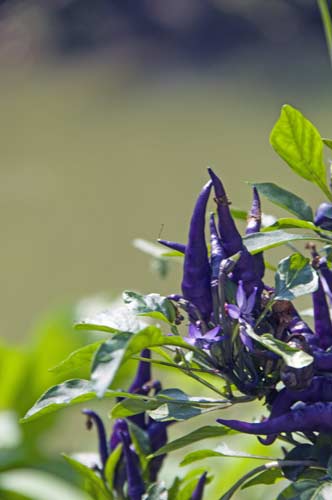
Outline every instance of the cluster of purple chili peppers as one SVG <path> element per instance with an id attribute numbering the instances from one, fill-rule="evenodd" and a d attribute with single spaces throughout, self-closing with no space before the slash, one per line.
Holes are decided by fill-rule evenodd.
<path id="1" fill-rule="evenodd" d="M 332 274 L 325 257 L 321 257 L 311 245 L 312 264 L 319 274 L 319 287 L 313 294 L 314 331 L 303 321 L 290 301 L 272 301 L 274 289 L 265 285 L 263 281 L 265 267 L 262 253 L 251 255 L 246 248 L 234 222 L 224 188 L 220 180 L 212 170 L 208 169 L 211 180 L 204 186 L 197 200 L 191 220 L 187 245 L 159 239 L 161 244 L 184 254 L 184 265 L 182 285 L 182 295 L 173 295 L 169 297 L 179 307 L 187 312 L 189 323 L 187 341 L 204 351 L 213 367 L 229 382 L 229 387 L 235 385 L 240 392 L 253 397 L 264 397 L 270 412 L 269 417 L 260 423 L 249 423 L 236 420 L 217 419 L 219 423 L 245 433 L 268 436 L 260 441 L 270 445 L 282 432 L 293 442 L 292 432 L 302 432 L 310 441 L 315 441 L 316 432 L 332 433 L 332 327 L 329 304 L 332 300 Z M 257 334 L 268 333 L 291 346 L 305 351 L 313 356 L 313 364 L 301 369 L 287 367 L 276 354 L 261 347 L 247 334 L 250 327 Z M 261 209 L 259 195 L 254 187 L 252 205 L 247 221 L 246 236 L 258 232 L 261 226 Z M 315 223 L 326 230 L 332 229 L 332 205 L 324 203 L 316 211 Z M 216 207 L 217 225 L 214 212 L 210 216 L 210 248 L 206 245 L 205 224 L 207 204 L 213 188 Z M 281 382 L 285 386 L 279 390 Z M 274 304 L 267 308 L 267 304 Z"/>
<path id="2" fill-rule="evenodd" d="M 146 471 L 142 466 L 132 438 L 131 425 L 137 426 L 146 435 L 149 445 L 149 452 L 152 453 L 167 443 L 167 427 L 171 422 L 158 422 L 149 417 L 145 412 L 131 416 L 126 419 L 116 419 L 108 441 L 103 421 L 94 410 L 86 409 L 82 411 L 87 417 L 87 428 L 91 429 L 94 424 L 98 433 L 99 453 L 99 463 L 94 466 L 100 477 L 105 480 L 105 468 L 110 455 L 118 446 L 122 446 L 121 454 L 116 466 L 113 478 L 112 492 L 119 499 L 141 500 L 144 496 L 148 486 L 156 482 L 165 457 L 165 455 L 160 455 L 151 459 L 148 463 Z M 148 395 L 152 393 L 157 394 L 161 389 L 161 383 L 151 379 L 150 362 L 140 360 L 136 375 L 128 391 L 133 394 Z M 206 473 L 204 473 L 199 480 L 191 498 L 193 500 L 202 500 L 206 478 Z M 141 358 L 150 358 L 150 351 L 146 349 L 141 352 Z M 109 487 L 106 480 L 105 485 Z"/>

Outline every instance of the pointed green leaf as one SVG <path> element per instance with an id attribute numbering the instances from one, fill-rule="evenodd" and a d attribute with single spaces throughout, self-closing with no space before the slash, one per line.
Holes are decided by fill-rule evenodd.
<path id="1" fill-rule="evenodd" d="M 311 265 L 309 260 L 299 253 L 295 253 L 280 261 L 275 277 L 275 291 L 274 300 L 292 300 L 303 295 L 311 293 L 317 290 L 318 284 L 318 275 Z"/>
<path id="2" fill-rule="evenodd" d="M 262 232 L 267 232 L 282 229 L 297 228 L 301 229 L 305 229 L 315 231 L 320 231 L 320 228 L 316 226 L 311 222 L 306 221 L 298 219 L 290 218 L 280 218 L 272 224 L 264 228 L 263 228 Z"/>
<path id="3" fill-rule="evenodd" d="M 112 451 L 107 460 L 105 467 L 104 473 L 106 481 L 110 488 L 111 490 L 113 487 L 113 483 L 116 467 L 120 459 L 122 451 L 122 443 L 119 443 L 117 447 Z"/>
<path id="4" fill-rule="evenodd" d="M 256 187 L 260 195 L 264 196 L 270 201 L 276 205 L 290 212 L 301 219 L 309 221 L 313 221 L 313 212 L 311 208 L 304 200 L 288 190 L 284 189 L 273 183 L 258 183 L 252 182 L 251 185 Z"/>
<path id="5" fill-rule="evenodd" d="M 223 457 L 244 458 L 261 460 L 268 461 L 272 459 L 271 457 L 259 455 L 255 455 L 249 454 L 245 452 L 232 450 L 224 443 L 214 450 L 208 449 L 198 450 L 187 454 L 180 464 L 181 466 L 185 466 L 202 459 L 209 458 L 217 457 L 218 458 Z"/>
<path id="6" fill-rule="evenodd" d="M 57 365 L 49 370 L 57 375 L 67 375 L 78 369 L 86 367 L 91 365 L 92 360 L 95 353 L 103 341 L 101 340 L 91 344 L 90 344 L 74 351 L 65 359 Z"/>
<path id="7" fill-rule="evenodd" d="M 332 149 L 332 140 L 330 139 L 324 138 L 322 139 L 324 144 L 331 149 Z"/>
<path id="8" fill-rule="evenodd" d="M 332 481 L 321 481 L 304 479 L 293 483 L 278 495 L 277 500 L 330 500 L 332 497 Z"/>
<path id="9" fill-rule="evenodd" d="M 283 342 L 277 339 L 270 334 L 257 335 L 248 325 L 246 331 L 250 337 L 267 349 L 273 352 L 281 357 L 287 366 L 298 369 L 303 368 L 310 365 L 313 361 L 313 357 L 307 353 L 299 349 L 294 348 Z"/>
<path id="10" fill-rule="evenodd" d="M 244 484 L 241 489 L 245 489 L 252 486 L 256 486 L 261 484 L 265 484 L 270 485 L 274 484 L 278 481 L 285 478 L 284 477 L 282 472 L 280 469 L 274 468 L 276 469 L 267 469 L 255 476 L 255 477 Z"/>
<path id="11" fill-rule="evenodd" d="M 199 441 L 210 438 L 219 437 L 236 433 L 236 432 L 226 427 L 218 425 L 218 426 L 207 425 L 193 431 L 188 434 L 181 437 L 170 442 L 153 453 L 153 457 L 154 456 L 162 455 L 169 452 L 174 451 Z"/>
<path id="12" fill-rule="evenodd" d="M 76 321 L 75 328 L 81 330 L 87 330 L 104 332 L 109 333 L 125 332 L 136 333 L 146 326 L 146 322 L 136 317 L 138 316 L 125 305 L 120 306 L 115 306 L 87 317 L 81 318 Z"/>
<path id="13" fill-rule="evenodd" d="M 164 321 L 168 323 L 173 323 L 175 319 L 175 309 L 171 301 L 166 298 L 154 293 L 146 295 L 142 295 L 135 292 L 127 291 L 123 293 L 123 299 L 126 304 L 128 304 L 135 313 L 143 316 L 147 316 Z"/>
<path id="14" fill-rule="evenodd" d="M 146 493 L 144 495 L 142 499 L 143 500 L 168 500 L 168 492 L 166 487 L 164 483 L 162 482 L 157 482 L 159 483 L 154 483 L 149 486 Z"/>
<path id="15" fill-rule="evenodd" d="M 289 105 L 283 105 L 281 114 L 271 133 L 270 140 L 272 146 L 281 157 L 290 166 L 292 170 L 303 178 L 317 185 L 325 194 L 332 201 L 332 196 L 326 183 L 326 169 L 323 160 L 323 142 L 319 133 L 312 123 L 303 116 L 301 112 Z"/>
<path id="16" fill-rule="evenodd" d="M 299 234 L 289 233 L 285 231 L 281 230 L 276 230 L 276 231 L 257 233 L 244 237 L 243 240 L 244 244 L 247 248 L 250 253 L 255 254 L 268 249 L 283 245 L 289 242 L 298 241 L 318 241 L 326 244 L 328 241 L 327 239 L 318 237 L 314 237 L 308 234 Z"/>

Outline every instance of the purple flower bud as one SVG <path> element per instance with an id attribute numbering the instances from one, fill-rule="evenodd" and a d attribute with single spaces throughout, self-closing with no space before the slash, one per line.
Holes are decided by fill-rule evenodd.
<path id="1" fill-rule="evenodd" d="M 193 493 L 191 497 L 191 500 L 202 500 L 203 496 L 204 489 L 207 475 L 207 472 L 204 472 L 201 476 Z"/>
<path id="2" fill-rule="evenodd" d="M 300 408 L 292 410 L 278 417 L 258 423 L 250 423 L 237 420 L 231 420 L 217 419 L 217 422 L 240 432 L 251 434 L 279 434 L 283 432 L 332 432 L 332 403 L 318 402 L 310 405 L 304 405 Z"/>
<path id="3" fill-rule="evenodd" d="M 193 303 L 200 310 L 203 319 L 209 319 L 212 311 L 212 303 L 210 285 L 210 268 L 206 243 L 205 238 L 205 216 L 206 208 L 212 185 L 211 181 L 204 186 L 197 200 L 191 220 L 190 225 L 188 240 L 185 253 L 182 288 L 184 298 Z"/>
<path id="4" fill-rule="evenodd" d="M 159 243 L 175 251 L 185 254 L 185 252 L 186 246 L 183 244 L 170 241 L 161 239 L 158 239 L 158 243 Z"/>
<path id="5" fill-rule="evenodd" d="M 142 478 L 139 461 L 138 457 L 136 453 L 131 447 L 130 436 L 126 433 L 120 431 L 120 437 L 123 444 L 123 452 L 125 460 L 126 466 L 127 479 L 128 489 L 128 497 L 132 500 L 141 500 L 142 497 L 145 491 L 145 487 L 144 482 Z"/>
<path id="6" fill-rule="evenodd" d="M 321 204 L 320 204 L 318 208 L 317 209 L 314 220 L 315 225 L 320 227 L 325 230 L 332 230 L 332 204 L 330 203 L 325 202 Z"/>
<path id="7" fill-rule="evenodd" d="M 95 423 L 97 431 L 99 444 L 99 453 L 103 469 L 107 461 L 109 454 L 106 435 L 105 428 L 102 420 L 97 413 L 89 409 L 85 409 L 81 412 L 87 416 L 87 426 L 89 430 Z"/>

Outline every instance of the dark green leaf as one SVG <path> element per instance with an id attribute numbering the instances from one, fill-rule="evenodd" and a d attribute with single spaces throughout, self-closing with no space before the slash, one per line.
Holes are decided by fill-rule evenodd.
<path id="1" fill-rule="evenodd" d="M 93 357 L 95 353 L 103 341 L 101 340 L 83 347 L 73 352 L 64 360 L 57 365 L 50 369 L 50 371 L 58 375 L 62 375 L 70 373 L 80 368 L 88 366 L 90 367 Z"/>
<path id="2" fill-rule="evenodd" d="M 292 300 L 303 295 L 311 293 L 317 290 L 318 284 L 318 275 L 311 265 L 309 260 L 299 253 L 295 253 L 280 261 L 275 277 L 275 300 Z"/>
<path id="3" fill-rule="evenodd" d="M 131 333 L 123 332 L 102 343 L 96 352 L 93 361 L 91 373 L 91 379 L 93 383 L 94 389 L 98 396 L 98 397 L 102 397 L 112 382 L 123 361 L 127 345 L 132 335 Z"/>
<path id="4" fill-rule="evenodd" d="M 288 218 L 281 218 L 274 222 L 273 224 L 266 227 L 261 231 L 265 232 L 274 231 L 280 229 L 286 229 L 293 228 L 306 229 L 314 231 L 320 231 L 320 228 L 316 226 L 311 222 L 306 221 L 298 219 Z"/>
<path id="5" fill-rule="evenodd" d="M 154 483 L 149 486 L 147 492 L 143 495 L 142 500 L 168 500 L 168 492 L 166 486 L 162 483 Z"/>
<path id="6" fill-rule="evenodd" d="M 275 484 L 278 480 L 283 479 L 284 479 L 284 477 L 281 470 L 276 468 L 274 469 L 267 469 L 256 476 L 255 477 L 244 484 L 241 489 L 245 489 L 252 486 L 256 486 L 261 484 L 265 484 L 270 485 Z"/>
<path id="7" fill-rule="evenodd" d="M 250 337 L 262 345 L 262 346 L 280 356 L 283 360 L 287 366 L 299 369 L 309 365 L 313 362 L 313 357 L 309 354 L 299 349 L 294 348 L 283 342 L 277 339 L 270 334 L 257 335 L 251 328 L 247 327 L 247 332 Z"/>
<path id="8" fill-rule="evenodd" d="M 308 480 L 300 480 L 294 483 L 289 486 L 282 492 L 281 492 L 277 498 L 277 500 L 330 500 L 332 497 L 332 481 L 326 481 Z"/>
<path id="9" fill-rule="evenodd" d="M 293 193 L 289 191 L 284 189 L 273 183 L 249 183 L 253 186 L 255 186 L 259 193 L 261 195 L 265 196 L 268 200 L 293 214 L 301 219 L 309 221 L 313 221 L 313 213 L 311 208 L 304 200 Z"/>
<path id="10" fill-rule="evenodd" d="M 272 146 L 281 157 L 294 171 L 303 178 L 317 185 L 325 194 L 332 201 L 331 194 L 326 183 L 326 169 L 323 160 L 323 142 L 319 133 L 312 123 L 303 116 L 300 111 L 288 105 L 283 105 L 281 114 L 271 133 L 270 140 Z"/>
<path id="11" fill-rule="evenodd" d="M 255 254 L 268 249 L 283 245 L 289 242 L 298 241 L 318 241 L 323 243 L 327 243 L 329 241 L 327 239 L 318 237 L 314 237 L 311 235 L 288 233 L 282 230 L 276 230 L 276 231 L 257 233 L 244 237 L 243 241 L 250 253 Z"/>
<path id="12" fill-rule="evenodd" d="M 153 294 L 143 295 L 133 292 L 127 291 L 123 293 L 123 299 L 125 303 L 130 305 L 131 309 L 137 314 L 144 316 L 147 316 L 164 321 L 168 323 L 173 323 L 175 319 L 175 309 L 171 301 L 166 298 L 154 293 Z"/>
<path id="13" fill-rule="evenodd" d="M 108 500 L 112 499 L 113 495 L 108 491 L 107 491 L 101 478 L 91 469 L 85 465 L 71 457 L 66 455 L 63 455 L 66 461 L 81 475 L 84 480 L 84 489 L 96 500 Z"/>
<path id="14" fill-rule="evenodd" d="M 186 435 L 172 441 L 157 450 L 153 455 L 154 456 L 162 455 L 162 454 L 177 450 L 181 448 L 204 439 L 218 437 L 233 434 L 235 431 L 223 426 L 214 426 L 208 425 L 195 430 Z"/>

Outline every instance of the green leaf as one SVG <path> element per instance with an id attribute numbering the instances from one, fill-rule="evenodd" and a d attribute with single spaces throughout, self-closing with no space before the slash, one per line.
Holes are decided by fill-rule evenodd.
<path id="1" fill-rule="evenodd" d="M 147 492 L 143 495 L 142 500 L 168 500 L 168 492 L 166 487 L 164 483 L 162 482 L 160 483 L 156 483 L 152 484 L 148 487 Z"/>
<path id="2" fill-rule="evenodd" d="M 314 231 L 320 231 L 320 228 L 316 226 L 311 222 L 306 221 L 298 219 L 288 218 L 280 218 L 272 224 L 262 229 L 262 232 L 267 232 L 282 229 L 296 228 L 302 229 L 306 229 Z"/>
<path id="3" fill-rule="evenodd" d="M 309 221 L 313 221 L 313 212 L 311 208 L 304 200 L 293 193 L 289 191 L 284 189 L 273 183 L 248 183 L 255 186 L 260 195 L 264 196 L 270 201 L 280 207 L 290 212 L 301 219 Z"/>
<path id="4" fill-rule="evenodd" d="M 257 342 L 267 349 L 273 352 L 281 357 L 287 366 L 292 367 L 298 369 L 303 368 L 310 365 L 313 361 L 313 357 L 307 353 L 299 349 L 294 348 L 283 342 L 277 339 L 270 334 L 257 335 L 248 325 L 246 331 L 246 333 Z"/>
<path id="5" fill-rule="evenodd" d="M 244 210 L 235 207 L 231 207 L 230 209 L 232 216 L 236 219 L 243 220 L 247 220 L 248 214 L 248 212 Z"/>
<path id="6" fill-rule="evenodd" d="M 64 360 L 49 370 L 57 375 L 62 375 L 66 374 L 71 373 L 76 370 L 83 367 L 90 366 L 94 355 L 97 350 L 103 341 L 101 340 L 83 347 L 73 352 Z"/>
<path id="7" fill-rule="evenodd" d="M 322 139 L 324 144 L 331 149 L 332 149 L 332 140 L 330 139 L 324 138 Z"/>
<path id="8" fill-rule="evenodd" d="M 283 105 L 280 117 L 273 129 L 270 136 L 270 142 L 272 146 L 282 159 L 290 166 L 292 170 L 303 178 L 317 185 L 332 202 L 332 196 L 326 183 L 326 169 L 323 160 L 323 142 L 319 133 L 312 123 L 303 116 L 301 112 L 289 105 Z"/>
<path id="9" fill-rule="evenodd" d="M 123 293 L 123 299 L 125 303 L 130 305 L 131 309 L 137 314 L 144 316 L 147 316 L 164 321 L 168 323 L 173 323 L 175 319 L 175 309 L 171 301 L 166 298 L 154 293 L 153 294 L 143 295 L 133 292 L 127 291 Z"/>
<path id="10" fill-rule="evenodd" d="M 255 477 L 244 484 L 241 489 L 245 489 L 249 487 L 264 484 L 270 485 L 274 484 L 281 479 L 284 479 L 284 477 L 281 470 L 277 468 L 273 469 L 267 469 L 256 476 Z"/>
<path id="11" fill-rule="evenodd" d="M 109 456 L 106 463 L 104 473 L 106 481 L 110 488 L 111 490 L 113 487 L 113 483 L 116 467 L 120 459 L 122 451 L 122 443 L 119 443 Z"/>
<path id="12" fill-rule="evenodd" d="M 111 417 L 115 419 L 116 418 L 126 418 L 126 417 L 146 412 L 146 411 L 154 409 L 158 407 L 161 403 L 155 400 L 148 401 L 140 400 L 129 399 L 125 399 L 118 403 L 112 408 L 111 413 Z"/>
<path id="13" fill-rule="evenodd" d="M 304 479 L 293 483 L 289 486 L 282 492 L 278 495 L 277 500 L 330 500 L 332 497 L 332 481 L 324 481 L 310 480 Z"/>
<path id="14" fill-rule="evenodd" d="M 227 447 L 224 443 L 214 450 L 208 449 L 198 450 L 187 454 L 180 464 L 181 466 L 185 466 L 199 460 L 216 457 L 218 458 L 223 457 L 244 458 L 262 460 L 267 461 L 271 460 L 271 457 L 256 455 L 249 454 L 245 452 L 232 450 Z"/>
<path id="15" fill-rule="evenodd" d="M 217 426 L 207 425 L 193 431 L 186 435 L 172 441 L 157 450 L 153 455 L 154 456 L 162 455 L 179 449 L 204 439 L 218 437 L 233 434 L 235 431 L 223 426 Z"/>
<path id="16" fill-rule="evenodd" d="M 37 401 L 21 420 L 21 423 L 25 423 L 36 419 L 47 414 L 52 413 L 60 409 L 95 399 L 97 396 L 92 382 L 88 380 L 78 379 L 73 379 L 54 386 L 47 390 Z M 105 397 L 123 397 L 137 399 L 144 399 L 145 397 L 137 394 L 133 394 L 123 391 L 117 391 L 109 390 L 105 393 Z"/>
<path id="17" fill-rule="evenodd" d="M 124 305 L 113 307 L 88 317 L 77 320 L 75 324 L 75 328 L 81 330 L 97 331 L 101 332 L 112 333 L 125 332 L 136 333 L 146 326 L 146 322 L 137 318 L 136 314 Z"/>
<path id="18" fill-rule="evenodd" d="M 309 260 L 299 253 L 295 253 L 280 261 L 275 277 L 275 291 L 274 300 L 292 300 L 303 295 L 311 293 L 317 290 L 318 284 L 318 275 L 311 265 Z"/>
<path id="19" fill-rule="evenodd" d="M 85 465 L 71 457 L 67 455 L 63 454 L 64 459 L 77 471 L 84 480 L 84 489 L 91 495 L 94 500 L 109 500 L 114 497 L 106 488 L 101 478 L 91 469 Z"/>
<path id="20" fill-rule="evenodd" d="M 91 378 L 95 392 L 97 393 L 98 397 L 102 397 L 112 382 L 123 361 L 127 345 L 132 335 L 131 333 L 123 332 L 102 343 L 96 352 L 93 361 L 91 372 Z"/>
<path id="21" fill-rule="evenodd" d="M 318 241 L 324 243 L 328 243 L 328 239 L 312 236 L 312 235 L 288 233 L 288 232 L 281 230 L 276 230 L 276 231 L 257 233 L 247 236 L 243 238 L 243 242 L 247 248 L 250 253 L 255 254 L 268 249 L 283 245 L 290 242 L 297 241 Z"/>

